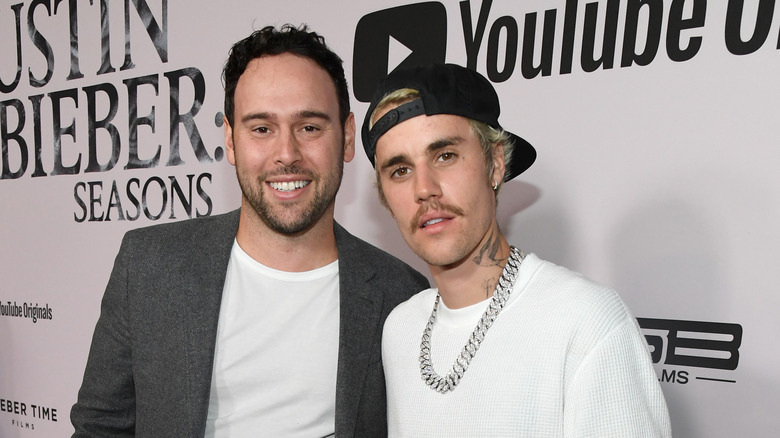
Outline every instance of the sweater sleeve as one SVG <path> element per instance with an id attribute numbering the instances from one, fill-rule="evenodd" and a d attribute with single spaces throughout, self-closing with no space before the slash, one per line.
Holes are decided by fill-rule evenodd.
<path id="1" fill-rule="evenodd" d="M 667 407 L 656 375 L 652 365 L 646 343 L 634 318 L 629 314 L 603 337 L 585 357 L 575 373 L 566 393 L 564 401 L 564 437 L 671 437 L 671 429 Z"/>

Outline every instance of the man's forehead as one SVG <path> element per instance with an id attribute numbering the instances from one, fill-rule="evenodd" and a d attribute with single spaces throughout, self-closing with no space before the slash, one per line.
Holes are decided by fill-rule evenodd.
<path id="1" fill-rule="evenodd" d="M 320 93 L 332 92 L 332 98 L 337 99 L 337 93 L 335 84 L 329 73 L 315 61 L 307 57 L 290 53 L 284 53 L 275 55 L 265 55 L 251 59 L 238 80 L 237 87 L 244 85 L 251 87 L 261 83 L 263 87 L 273 86 L 294 88 L 316 87 Z"/>
<path id="2" fill-rule="evenodd" d="M 255 118 L 252 114 L 261 115 L 265 118 L 278 117 L 292 117 L 311 116 L 317 114 L 326 115 L 330 118 L 337 118 L 339 107 L 337 92 L 334 84 L 328 73 L 312 60 L 301 56 L 288 54 L 257 57 L 251 61 L 239 79 L 234 99 L 234 107 L 237 113 L 244 113 Z"/>
<path id="3" fill-rule="evenodd" d="M 321 67 L 315 61 L 308 57 L 288 52 L 276 54 L 264 54 L 258 57 L 251 59 L 247 64 L 244 73 L 256 69 L 268 68 L 270 66 L 284 65 L 285 64 L 304 65 L 309 64 L 310 66 L 318 68 L 327 74 L 327 72 Z"/>

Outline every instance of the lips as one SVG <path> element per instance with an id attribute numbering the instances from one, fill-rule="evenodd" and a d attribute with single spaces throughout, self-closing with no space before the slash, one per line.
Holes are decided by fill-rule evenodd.
<path id="1" fill-rule="evenodd" d="M 438 203 L 433 204 L 429 204 L 419 210 L 412 222 L 411 225 L 412 232 L 431 226 L 445 222 L 453 219 L 464 214 L 462 210 L 456 207 Z"/>

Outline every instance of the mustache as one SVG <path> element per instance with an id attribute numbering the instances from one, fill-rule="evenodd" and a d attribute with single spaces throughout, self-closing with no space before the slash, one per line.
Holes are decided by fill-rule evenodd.
<path id="1" fill-rule="evenodd" d="M 416 232 L 419 227 L 419 223 L 423 215 L 424 215 L 430 211 L 437 211 L 449 213 L 458 216 L 462 216 L 466 213 L 462 209 L 453 205 L 442 203 L 438 201 L 433 201 L 423 205 L 420 207 L 409 225 L 412 233 Z"/>
<path id="2" fill-rule="evenodd" d="M 273 170 L 264 173 L 260 176 L 260 180 L 264 180 L 272 177 L 290 175 L 301 175 L 313 180 L 317 178 L 313 171 L 301 167 L 297 165 L 293 165 L 291 166 L 283 166 Z"/>

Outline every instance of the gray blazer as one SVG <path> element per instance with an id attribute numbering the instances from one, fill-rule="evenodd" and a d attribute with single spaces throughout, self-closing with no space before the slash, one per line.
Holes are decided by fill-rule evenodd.
<path id="1" fill-rule="evenodd" d="M 200 437 L 204 436 L 209 400 L 218 318 L 227 266 L 238 225 L 239 214 L 238 210 L 227 214 L 134 230 L 125 235 L 102 301 L 101 314 L 96 326 L 82 385 L 70 415 L 77 436 Z M 425 277 L 397 259 L 351 235 L 338 224 L 334 224 L 339 256 L 340 318 L 335 432 L 337 437 L 377 437 L 386 435 L 386 408 L 384 375 L 381 360 L 381 337 L 384 320 L 393 307 L 429 285 Z"/>

